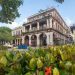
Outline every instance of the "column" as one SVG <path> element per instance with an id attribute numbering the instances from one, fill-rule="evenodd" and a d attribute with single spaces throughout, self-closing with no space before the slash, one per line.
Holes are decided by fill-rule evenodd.
<path id="1" fill-rule="evenodd" d="M 16 45 L 16 38 L 15 40 L 15 47 Z"/>
<path id="2" fill-rule="evenodd" d="M 52 28 L 52 18 L 50 18 L 50 28 Z"/>
<path id="3" fill-rule="evenodd" d="M 22 32 L 25 32 L 25 26 L 22 27 Z"/>
<path id="4" fill-rule="evenodd" d="M 24 27 L 24 33 L 25 31 L 25 25 Z"/>
<path id="5" fill-rule="evenodd" d="M 19 45 L 19 39 L 17 39 L 17 45 Z"/>
<path id="6" fill-rule="evenodd" d="M 37 22 L 37 30 L 39 30 L 39 22 Z"/>
<path id="7" fill-rule="evenodd" d="M 25 39 L 24 41 L 25 36 L 22 36 L 22 44 L 24 44 L 24 43 Z"/>
<path id="8" fill-rule="evenodd" d="M 18 43 L 19 46 L 19 39 L 17 39 Z"/>
<path id="9" fill-rule="evenodd" d="M 50 32 L 50 45 L 53 45 L 53 32 Z"/>
<path id="10" fill-rule="evenodd" d="M 29 31 L 33 30 L 31 28 L 31 24 L 30 27 Z"/>
<path id="11" fill-rule="evenodd" d="M 41 34 L 37 34 L 36 37 L 37 35 L 37 47 L 39 47 L 40 43 L 39 35 Z"/>
<path id="12" fill-rule="evenodd" d="M 27 35 L 29 36 L 29 46 L 31 46 L 31 35 Z"/>
<path id="13" fill-rule="evenodd" d="M 18 39 L 16 39 L 16 45 L 18 45 Z"/>
<path id="14" fill-rule="evenodd" d="M 47 19 L 47 28 L 49 28 L 49 19 Z"/>
<path id="15" fill-rule="evenodd" d="M 50 32 L 46 33 L 47 39 L 46 38 L 47 46 L 51 45 L 50 44 L 49 39 L 49 33 Z"/>
<path id="16" fill-rule="evenodd" d="M 64 36 L 63 35 L 64 39 L 64 44 L 66 44 L 65 41 L 66 40 Z"/>

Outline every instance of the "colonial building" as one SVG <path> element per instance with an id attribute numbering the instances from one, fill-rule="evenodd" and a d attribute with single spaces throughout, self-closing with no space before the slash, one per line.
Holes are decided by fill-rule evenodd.
<path id="1" fill-rule="evenodd" d="M 14 40 L 14 44 L 18 45 L 22 43 L 23 44 L 25 44 L 29 46 L 47 46 L 52 45 L 65 44 L 67 42 L 69 35 L 69 31 L 70 33 L 69 27 L 68 27 L 63 19 L 55 8 L 49 8 L 45 10 L 40 10 L 38 13 L 31 16 L 27 19 L 27 23 L 25 23 L 24 22 L 23 27 L 16 29 L 13 30 L 12 33 L 14 36 L 18 36 L 19 38 L 16 37 L 15 42 Z M 15 33 L 16 31 L 16 35 Z"/>
<path id="2" fill-rule="evenodd" d="M 12 30 L 12 35 L 14 38 L 13 42 L 12 40 L 13 45 L 18 46 L 16 45 L 20 45 L 22 42 L 22 26 L 18 27 L 16 27 L 16 28 Z"/>

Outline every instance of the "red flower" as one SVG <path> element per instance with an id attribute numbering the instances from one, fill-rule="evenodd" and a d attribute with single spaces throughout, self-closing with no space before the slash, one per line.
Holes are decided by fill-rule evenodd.
<path id="1" fill-rule="evenodd" d="M 52 73 L 52 68 L 50 67 L 46 67 L 45 70 L 45 75 L 51 75 Z"/>

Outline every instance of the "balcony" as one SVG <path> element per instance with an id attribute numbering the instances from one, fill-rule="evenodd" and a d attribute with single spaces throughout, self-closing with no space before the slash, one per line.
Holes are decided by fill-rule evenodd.
<path id="1" fill-rule="evenodd" d="M 43 30 L 47 28 L 47 25 L 45 24 L 41 25 L 40 24 L 39 30 Z"/>
<path id="2" fill-rule="evenodd" d="M 30 32 L 31 32 L 39 30 L 45 30 L 47 27 L 47 21 L 45 20 L 40 21 L 39 23 L 37 22 L 35 22 L 27 26 L 25 26 L 25 33 Z"/>
<path id="3" fill-rule="evenodd" d="M 25 28 L 25 32 L 29 32 L 30 26 L 26 26 Z"/>
<path id="4" fill-rule="evenodd" d="M 34 27 L 30 30 L 32 31 L 36 31 L 37 29 L 37 27 Z"/>
<path id="5" fill-rule="evenodd" d="M 29 32 L 30 31 L 26 29 L 25 32 Z"/>
<path id="6" fill-rule="evenodd" d="M 31 27 L 31 31 L 36 31 L 37 29 L 37 23 L 36 22 L 32 24 Z"/>
<path id="7" fill-rule="evenodd" d="M 40 21 L 39 26 L 39 30 L 43 30 L 47 28 L 47 22 L 45 18 L 44 20 Z"/>

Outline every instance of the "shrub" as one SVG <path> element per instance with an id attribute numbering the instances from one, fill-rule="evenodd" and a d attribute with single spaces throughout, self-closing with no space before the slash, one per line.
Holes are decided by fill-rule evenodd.
<path id="1" fill-rule="evenodd" d="M 0 50 L 7 50 L 8 48 L 6 46 L 0 45 Z"/>
<path id="2" fill-rule="evenodd" d="M 74 55 L 75 50 L 75 46 L 73 45 L 63 45 L 65 46 L 60 46 L 50 47 L 46 49 L 41 48 L 37 49 L 31 49 L 25 52 L 18 51 L 14 52 L 14 51 L 9 52 L 11 51 L 6 51 L 0 54 L 0 73 L 4 75 L 49 75 L 47 74 L 52 75 L 60 75 L 58 74 L 63 75 L 75 75 L 75 60 L 73 59 L 75 54 Z"/>

